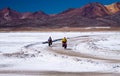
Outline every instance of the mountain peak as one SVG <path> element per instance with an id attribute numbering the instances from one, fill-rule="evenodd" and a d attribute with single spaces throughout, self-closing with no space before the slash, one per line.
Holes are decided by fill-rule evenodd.
<path id="1" fill-rule="evenodd" d="M 21 13 L 15 11 L 8 7 L 7 7 L 1 10 L 1 17 L 6 20 L 8 20 L 19 19 L 19 18 L 21 15 Z"/>
<path id="2" fill-rule="evenodd" d="M 104 16 L 109 14 L 109 13 L 104 5 L 100 3 L 96 2 L 88 4 L 87 5 L 81 8 L 81 15 L 87 17 L 99 17 Z"/>
<path id="3" fill-rule="evenodd" d="M 31 19 L 40 18 L 48 16 L 47 14 L 42 11 L 38 11 L 33 13 L 29 12 L 23 13 L 22 17 L 20 18 L 23 19 Z"/>
<path id="4" fill-rule="evenodd" d="M 38 12 L 34 12 L 33 15 L 48 15 L 42 11 L 36 11 Z"/>
<path id="5" fill-rule="evenodd" d="M 72 11 L 76 8 L 70 8 L 66 10 L 58 14 L 64 14 L 68 12 Z"/>
<path id="6" fill-rule="evenodd" d="M 61 13 L 59 14 L 64 15 L 79 15 L 80 16 L 92 18 L 105 16 L 108 15 L 109 15 L 109 13 L 106 7 L 102 4 L 97 2 L 92 2 L 94 3 L 90 3 L 80 8 L 73 9 L 69 9 L 65 11 L 64 11 Z"/>
<path id="7" fill-rule="evenodd" d="M 5 13 L 6 13 L 11 11 L 11 8 L 7 7 L 3 9 L 2 12 Z"/>
<path id="8" fill-rule="evenodd" d="M 118 3 L 109 4 L 111 5 L 106 5 L 106 7 L 111 14 L 115 13 L 120 11 L 120 2 L 116 2 Z"/>

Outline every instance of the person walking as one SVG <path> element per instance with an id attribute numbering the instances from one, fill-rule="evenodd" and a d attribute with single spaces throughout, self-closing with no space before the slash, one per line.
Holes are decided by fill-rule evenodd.
<path id="1" fill-rule="evenodd" d="M 62 40 L 62 48 L 63 46 L 66 50 L 67 46 L 67 38 L 65 36 Z"/>
<path id="2" fill-rule="evenodd" d="M 52 44 L 52 40 L 51 35 L 48 39 L 48 46 L 51 46 Z"/>

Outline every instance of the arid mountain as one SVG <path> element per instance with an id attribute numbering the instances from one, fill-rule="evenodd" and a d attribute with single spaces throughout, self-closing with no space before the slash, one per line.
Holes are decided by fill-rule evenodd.
<path id="1" fill-rule="evenodd" d="M 23 13 L 21 19 L 29 19 L 42 18 L 49 16 L 48 15 L 41 11 L 32 13 L 31 12 Z"/>
<path id="2" fill-rule="evenodd" d="M 95 2 L 86 5 L 80 8 L 72 8 L 64 11 L 58 14 L 51 15 L 45 14 L 45 13 L 41 11 L 32 13 L 30 12 L 24 13 L 20 13 L 13 10 L 9 8 L 6 8 L 2 10 L 0 10 L 0 29 L 5 28 L 22 28 L 26 27 L 33 28 L 52 28 L 69 27 L 88 27 L 105 26 L 116 27 L 120 27 L 120 2 L 119 2 L 109 5 L 106 6 L 96 2 Z"/>
<path id="3" fill-rule="evenodd" d="M 100 17 L 108 15 L 109 13 L 104 5 L 101 4 L 96 2 L 97 3 L 91 3 L 80 9 L 82 10 L 81 14 L 85 17 Z"/>
<path id="4" fill-rule="evenodd" d="M 111 14 L 113 14 L 119 12 L 120 12 L 120 2 L 116 2 L 118 3 L 114 3 L 110 5 L 107 5 L 105 6 Z"/>
<path id="5" fill-rule="evenodd" d="M 0 11 L 0 14 L 1 18 L 6 19 L 4 20 L 9 20 L 20 19 L 21 15 L 22 17 L 21 13 L 15 11 L 10 8 L 4 8 L 4 9 Z"/>
<path id="6" fill-rule="evenodd" d="M 33 18 L 33 16 L 31 12 L 25 12 L 24 14 L 23 12 L 21 19 L 32 18 Z"/>
<path id="7" fill-rule="evenodd" d="M 96 17 L 100 17 L 104 16 L 109 15 L 109 12 L 105 6 L 99 3 L 95 2 L 96 3 L 91 3 L 86 5 L 81 8 L 74 9 L 70 9 L 66 11 L 65 11 L 62 13 L 60 14 L 64 15 L 68 15 L 69 13 L 69 15 L 74 14 L 80 15 L 80 16 L 92 18 Z"/>

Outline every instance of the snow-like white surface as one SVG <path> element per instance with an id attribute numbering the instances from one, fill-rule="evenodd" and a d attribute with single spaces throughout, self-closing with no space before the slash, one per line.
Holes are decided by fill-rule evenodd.
<path id="1" fill-rule="evenodd" d="M 84 29 L 94 29 L 98 28 L 100 29 L 104 29 L 107 28 L 105 29 L 109 28 L 108 29 L 112 27 L 88 27 Z"/>
<path id="2" fill-rule="evenodd" d="M 64 55 L 55 53 L 55 52 L 50 51 L 50 49 L 65 50 L 59 44 L 62 42 L 60 41 L 54 42 L 52 47 L 48 47 L 48 45 L 46 44 L 42 44 L 42 42 L 47 41 L 48 37 L 51 36 L 52 36 L 53 40 L 65 37 L 69 38 L 71 39 L 68 39 L 68 48 L 69 48 L 73 49 L 70 51 L 78 52 L 88 55 L 96 57 L 104 58 L 109 59 L 120 60 L 120 41 L 119 43 L 120 37 L 120 32 L 25 32 L 19 33 L 21 32 L 17 32 L 15 33 L 11 32 L 9 33 L 0 33 L 0 70 L 21 70 L 48 71 L 59 71 L 78 72 L 120 72 L 120 62 L 115 62 L 111 63 L 108 61 L 104 60 L 104 61 L 97 59 L 87 58 L 72 56 Z M 13 55 L 8 56 L 8 54 L 12 54 Z M 24 46 L 28 46 L 29 44 L 29 48 Z M 69 43 L 70 44 L 72 45 L 69 46 Z M 70 50 L 66 50 L 64 51 L 68 51 Z M 14 52 L 15 54 L 14 56 L 13 54 Z M 6 53 L 7 55 L 7 56 L 5 55 Z M 18 55 L 16 54 L 19 53 Z"/>
<path id="3" fill-rule="evenodd" d="M 115 59 L 113 58 L 118 59 L 120 58 L 120 41 L 119 43 L 120 38 L 120 34 L 118 33 L 112 33 L 114 34 L 99 35 L 90 36 L 89 39 L 89 41 L 83 42 L 79 42 L 75 48 L 76 50 L 75 51 L 89 54 L 95 56 L 99 56 L 105 58 L 106 57 L 107 58 L 111 57 L 109 58 L 113 59 L 111 58 Z"/>

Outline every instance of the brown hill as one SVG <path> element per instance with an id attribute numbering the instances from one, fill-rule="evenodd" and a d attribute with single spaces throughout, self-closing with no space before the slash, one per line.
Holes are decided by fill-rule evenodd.
<path id="1" fill-rule="evenodd" d="M 2 19 L 9 20 L 19 19 L 22 15 L 21 14 L 21 13 L 15 11 L 10 8 L 4 8 L 4 9 L 0 11 L 0 15 Z"/>
<path id="2" fill-rule="evenodd" d="M 112 14 L 116 13 L 120 11 L 120 2 L 116 2 L 118 3 L 114 3 L 110 5 L 107 5 L 105 6 L 111 14 Z"/>
<path id="3" fill-rule="evenodd" d="M 96 3 L 92 3 L 85 5 L 87 6 L 83 6 L 82 8 L 73 9 L 69 9 L 60 13 L 54 17 L 53 17 L 48 20 L 46 25 L 49 24 L 49 26 L 60 27 L 89 27 L 104 26 L 102 27 L 106 26 L 115 27 L 113 26 L 117 27 L 115 26 L 120 26 L 120 20 L 119 22 L 120 16 L 118 13 L 120 12 L 111 14 L 107 8 L 103 5 L 99 3 L 95 2 Z"/>
<path id="4" fill-rule="evenodd" d="M 48 17 L 48 15 L 41 11 L 37 11 L 39 12 L 30 13 L 32 12 L 23 13 L 22 17 L 20 18 L 23 19 L 30 19 L 41 18 Z"/>
<path id="5" fill-rule="evenodd" d="M 81 8 L 74 9 L 70 9 L 59 14 L 64 15 L 69 15 L 74 14 L 79 15 L 85 17 L 93 18 L 96 17 L 100 17 L 104 16 L 109 15 L 109 12 L 105 6 L 99 3 L 95 2 L 96 3 L 92 3 L 88 4 Z"/>

